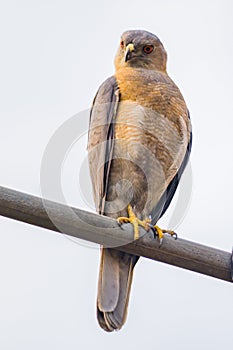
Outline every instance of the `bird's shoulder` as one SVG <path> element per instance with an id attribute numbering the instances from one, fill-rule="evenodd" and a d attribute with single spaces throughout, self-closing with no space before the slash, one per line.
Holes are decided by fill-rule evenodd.
<path id="1" fill-rule="evenodd" d="M 104 141 L 108 135 L 112 120 L 113 120 L 116 114 L 117 107 L 119 100 L 119 91 L 115 76 L 111 76 L 102 83 L 99 88 L 94 98 L 90 112 L 89 128 L 88 137 L 88 149 L 92 148 Z"/>
<path id="2" fill-rule="evenodd" d="M 111 76 L 104 81 L 100 86 L 94 98 L 90 112 L 90 119 L 89 124 L 90 128 L 102 125 L 107 123 L 108 125 L 114 114 L 114 110 L 119 100 L 119 91 L 117 82 L 115 77 Z"/>
<path id="3" fill-rule="evenodd" d="M 96 94 L 93 101 L 92 108 L 96 103 L 101 104 L 110 102 L 114 99 L 114 95 L 118 89 L 118 85 L 115 76 L 111 76 L 108 78 L 100 85 Z"/>

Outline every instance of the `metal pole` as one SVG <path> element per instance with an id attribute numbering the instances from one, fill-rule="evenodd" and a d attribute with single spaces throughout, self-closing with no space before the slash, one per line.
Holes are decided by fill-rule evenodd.
<path id="1" fill-rule="evenodd" d="M 125 224 L 122 230 L 114 219 L 92 213 L 23 193 L 2 187 L 0 187 L 0 215 L 30 224 L 93 242 L 136 255 L 141 256 L 193 271 L 227 281 L 232 283 L 232 254 L 227 252 L 193 242 L 178 238 L 177 241 L 170 237 L 165 237 L 162 246 L 159 246 L 159 242 L 153 237 L 151 233 L 145 232 L 142 228 L 140 231 L 140 238 L 134 242 L 133 237 L 133 230 L 131 224 Z"/>

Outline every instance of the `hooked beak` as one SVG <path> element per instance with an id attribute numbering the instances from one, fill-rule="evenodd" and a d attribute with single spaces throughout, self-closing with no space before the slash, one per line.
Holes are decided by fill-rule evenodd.
<path id="1" fill-rule="evenodd" d="M 134 46 L 131 42 L 130 44 L 128 44 L 125 50 L 125 62 L 126 62 L 132 58 L 132 53 L 134 50 Z"/>

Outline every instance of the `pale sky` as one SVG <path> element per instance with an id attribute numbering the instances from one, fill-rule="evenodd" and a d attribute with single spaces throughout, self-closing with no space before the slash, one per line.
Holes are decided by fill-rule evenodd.
<path id="1" fill-rule="evenodd" d="M 191 165 L 193 181 L 191 202 L 183 220 L 176 229 L 180 237 L 229 251 L 233 245 L 232 222 L 232 180 L 233 164 L 232 157 L 233 137 L 232 107 L 233 51 L 232 41 L 233 27 L 233 5 L 231 0 L 197 1 L 173 0 L 117 1 L 80 2 L 69 0 L 0 1 L 0 94 L 1 98 L 0 109 L 1 126 L 0 133 L 0 185 L 41 196 L 40 176 L 41 164 L 47 145 L 54 138 L 54 133 L 77 112 L 82 128 L 87 124 L 87 111 L 101 82 L 114 73 L 113 61 L 122 32 L 128 29 L 145 29 L 154 33 L 161 39 L 168 53 L 168 72 L 183 93 L 191 115 L 194 137 Z M 128 319 L 123 329 L 116 333 L 107 334 L 98 327 L 95 314 L 96 293 L 99 258 L 99 248 L 55 233 L 0 217 L 0 348 L 5 350 L 74 349 L 126 349 L 130 350 L 147 349 L 212 350 L 232 348 L 233 336 L 232 328 L 233 318 L 233 286 L 228 283 L 142 258 L 136 266 L 130 301 Z M 88 210 L 93 210 L 90 197 L 88 171 L 86 165 L 86 134 L 84 133 L 67 151 L 62 170 L 62 187 L 67 203 Z M 175 201 L 163 223 L 169 223 L 175 206 Z"/>

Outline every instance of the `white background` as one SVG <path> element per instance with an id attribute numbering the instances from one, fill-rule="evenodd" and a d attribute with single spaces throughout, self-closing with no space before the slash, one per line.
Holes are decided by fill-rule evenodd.
<path id="1" fill-rule="evenodd" d="M 232 44 L 233 24 L 233 6 L 231 0 L 195 1 L 149 0 L 87 1 L 81 2 L 69 0 L 13 1 L 0 1 L 0 116 L 1 120 L 0 139 L 0 185 L 40 196 L 40 171 L 41 161 L 47 144 L 59 126 L 76 113 L 88 108 L 100 83 L 114 72 L 113 60 L 122 32 L 128 29 L 146 29 L 159 36 L 168 52 L 168 71 L 183 93 L 190 111 L 193 125 L 194 141 L 191 159 L 193 175 L 192 200 L 184 220 L 177 229 L 179 236 L 230 251 L 233 244 L 232 225 L 232 173 L 233 169 L 232 152 L 232 110 L 233 48 Z M 136 266 L 127 323 L 119 333 L 107 334 L 100 329 L 95 318 L 95 304 L 99 257 L 98 249 L 83 246 L 61 235 L 0 217 L 0 348 L 5 350 L 70 349 L 165 349 L 226 349 L 232 347 L 233 337 L 233 290 L 231 284 L 144 259 Z M 85 135 L 71 150 L 64 165 L 62 183 L 68 204 L 91 210 L 78 186 L 79 169 L 86 157 Z"/>

